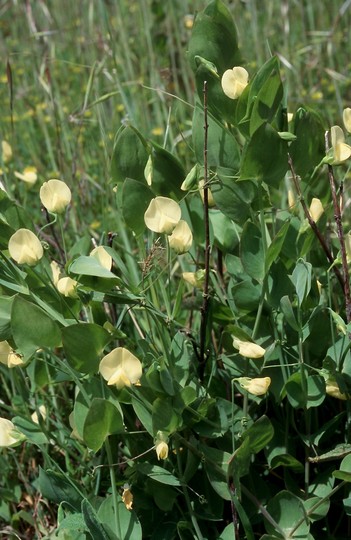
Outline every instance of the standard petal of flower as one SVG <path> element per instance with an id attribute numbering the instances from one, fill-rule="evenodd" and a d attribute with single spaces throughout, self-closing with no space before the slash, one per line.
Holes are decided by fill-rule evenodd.
<path id="1" fill-rule="evenodd" d="M 10 255 L 18 264 L 27 264 L 33 267 L 43 256 L 43 248 L 41 242 L 33 232 L 27 229 L 21 228 L 12 235 L 9 241 L 8 247 Z"/>
<path id="2" fill-rule="evenodd" d="M 343 121 L 345 128 L 348 132 L 349 133 L 351 133 L 351 108 L 349 107 L 347 108 L 345 108 L 343 112 Z"/>
<path id="3" fill-rule="evenodd" d="M 18 445 L 25 438 L 23 434 L 19 432 L 11 421 L 4 418 L 0 418 L 0 447 L 12 447 Z"/>
<path id="4" fill-rule="evenodd" d="M 331 142 L 333 151 L 334 159 L 334 164 L 337 165 L 342 163 L 351 157 L 351 147 L 345 143 L 345 139 L 343 130 L 338 126 L 332 126 L 330 131 L 331 133 Z"/>
<path id="5" fill-rule="evenodd" d="M 226 70 L 223 75 L 221 81 L 222 88 L 224 93 L 231 99 L 237 99 L 241 95 L 248 83 L 248 79 L 249 75 L 246 69 L 242 67 L 238 66 L 231 69 Z"/>
<path id="6" fill-rule="evenodd" d="M 122 353 L 122 365 L 123 369 L 131 383 L 134 384 L 139 381 L 139 380 L 142 375 L 142 365 L 139 359 L 132 354 L 128 349 L 123 348 Z"/>
<path id="7" fill-rule="evenodd" d="M 187 253 L 191 247 L 193 239 L 193 236 L 190 228 L 186 221 L 180 220 L 174 229 L 172 233 L 168 238 L 170 247 L 179 254 Z"/>
<path id="8" fill-rule="evenodd" d="M 62 213 L 67 207 L 71 200 L 71 191 L 65 182 L 57 179 L 51 179 L 43 184 L 40 189 L 40 199 L 43 205 L 49 212 L 56 213 Z"/>
<path id="9" fill-rule="evenodd" d="M 263 395 L 267 392 L 269 387 L 271 383 L 271 377 L 261 377 L 252 379 L 244 377 L 238 379 L 241 386 L 250 393 L 258 396 Z"/>
<path id="10" fill-rule="evenodd" d="M 321 201 L 317 198 L 313 198 L 310 205 L 309 210 L 311 216 L 315 223 L 316 222 L 320 219 L 320 218 L 324 211 L 323 205 L 322 205 Z"/>
<path id="11" fill-rule="evenodd" d="M 46 419 L 47 413 L 45 405 L 40 405 L 38 411 L 33 412 L 33 413 L 31 416 L 32 421 L 37 424 L 39 424 L 38 412 L 39 412 L 39 416 L 41 416 L 44 421 Z"/>
<path id="12" fill-rule="evenodd" d="M 52 261 L 50 264 L 50 268 L 51 268 L 53 282 L 56 287 L 57 287 L 57 284 L 60 278 L 60 275 L 61 271 L 60 267 L 56 261 Z"/>
<path id="13" fill-rule="evenodd" d="M 102 266 L 108 270 L 111 270 L 112 264 L 112 258 L 111 256 L 106 250 L 103 246 L 98 246 L 91 251 L 89 255 L 97 260 L 101 265 Z"/>
<path id="14" fill-rule="evenodd" d="M 99 365 L 99 371 L 103 378 L 107 381 L 109 385 L 115 385 L 120 388 L 134 384 L 139 380 L 142 374 L 142 367 L 141 363 L 129 350 L 122 347 L 118 347 L 103 357 Z"/>
<path id="15" fill-rule="evenodd" d="M 170 234 L 181 218 L 181 210 L 179 204 L 170 198 L 160 196 L 151 200 L 149 205 L 144 215 L 144 220 L 147 227 L 153 232 Z"/>
<path id="16" fill-rule="evenodd" d="M 239 349 L 239 352 L 243 357 L 255 359 L 263 357 L 265 353 L 265 349 L 258 345 L 252 342 L 247 341 L 243 341 L 234 337 L 233 344 L 235 348 Z"/>

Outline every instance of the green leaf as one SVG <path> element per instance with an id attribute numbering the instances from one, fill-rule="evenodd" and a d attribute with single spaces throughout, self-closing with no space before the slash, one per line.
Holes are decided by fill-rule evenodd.
<path id="1" fill-rule="evenodd" d="M 212 226 L 214 237 L 214 243 L 219 249 L 225 253 L 233 251 L 239 242 L 239 233 L 238 228 L 233 222 L 233 221 L 221 212 L 216 210 L 212 210 L 209 214 L 210 222 Z"/>
<path id="2" fill-rule="evenodd" d="M 88 256 L 81 256 L 76 259 L 69 265 L 68 272 L 79 275 L 88 276 L 92 276 L 111 279 L 116 279 L 116 276 L 110 271 L 101 265 L 98 260 L 94 257 Z"/>
<path id="3" fill-rule="evenodd" d="M 28 441 L 34 444 L 38 445 L 47 444 L 48 442 L 47 436 L 43 433 L 39 424 L 37 424 L 30 420 L 17 416 L 11 419 L 14 424 L 26 437 Z"/>
<path id="4" fill-rule="evenodd" d="M 260 229 L 250 221 L 248 221 L 243 228 L 241 238 L 240 251 L 241 261 L 244 269 L 249 276 L 259 281 L 263 280 L 265 273 L 265 265 L 263 245 Z"/>
<path id="5" fill-rule="evenodd" d="M 117 520 L 115 517 L 115 508 L 112 495 L 106 498 L 105 498 L 98 510 L 97 515 L 98 518 L 111 538 L 116 538 L 119 540 L 142 540 L 142 528 L 134 511 L 127 510 L 120 496 L 118 496 L 117 505 Z"/>
<path id="6" fill-rule="evenodd" d="M 225 500 L 231 500 L 231 497 L 228 485 L 227 478 L 228 464 L 230 460 L 231 456 L 229 453 L 221 450 L 203 445 L 202 444 L 199 448 L 203 453 L 205 457 L 205 469 L 209 482 L 218 495 Z"/>
<path id="7" fill-rule="evenodd" d="M 323 499 L 320 497 L 311 497 L 303 502 L 308 518 L 312 522 L 322 519 L 328 514 L 330 507 L 330 499 Z M 312 508 L 318 504 L 317 508 L 314 509 Z"/>
<path id="8" fill-rule="evenodd" d="M 153 418 L 151 413 L 149 409 L 141 399 L 134 396 L 132 396 L 132 405 L 135 413 L 142 425 L 148 433 L 152 436 L 154 436 L 153 423 Z"/>
<path id="9" fill-rule="evenodd" d="M 332 473 L 335 478 L 346 481 L 347 482 L 351 482 L 351 453 L 344 457 L 340 465 L 340 466 L 339 470 L 335 471 Z"/>
<path id="10" fill-rule="evenodd" d="M 283 95 L 283 86 L 280 78 L 279 69 L 279 63 L 277 57 L 272 57 L 261 69 L 256 76 L 257 81 L 258 80 L 262 79 L 259 72 L 266 70 L 264 82 L 261 80 L 257 95 L 254 100 L 252 110 L 250 116 L 250 135 L 252 136 L 259 127 L 266 122 L 270 123 L 273 119 L 281 103 Z M 251 94 L 252 88 L 251 89 L 249 100 L 253 99 Z M 253 86 L 256 86 L 255 81 Z"/>
<path id="11" fill-rule="evenodd" d="M 112 154 L 111 167 L 111 178 L 114 183 L 123 182 L 127 177 L 132 178 L 138 181 L 147 184 L 144 175 L 144 171 L 148 158 L 147 143 L 137 129 L 131 126 L 121 127 L 117 133 Z"/>
<path id="12" fill-rule="evenodd" d="M 285 241 L 290 225 L 290 219 L 283 224 L 283 225 L 273 239 L 267 250 L 265 264 L 265 270 L 266 274 L 268 273 L 272 264 L 277 260 L 279 256 Z"/>
<path id="13" fill-rule="evenodd" d="M 282 139 L 277 132 L 271 125 L 264 123 L 253 134 L 244 151 L 240 173 L 240 180 L 252 180 L 265 182 L 267 184 L 278 188 L 280 182 L 284 177 L 288 167 L 287 156 L 287 142 Z"/>
<path id="14" fill-rule="evenodd" d="M 140 463 L 136 465 L 137 471 L 144 475 L 145 475 L 154 480 L 163 484 L 174 486 L 181 486 L 180 482 L 175 476 L 165 469 L 159 466 L 150 464 L 151 463 L 143 462 L 145 463 Z"/>
<path id="15" fill-rule="evenodd" d="M 105 329 L 98 325 L 93 323 L 77 323 L 62 329 L 62 339 L 63 345 L 67 359 L 71 366 L 78 371 L 85 373 L 97 372 L 101 355 L 104 349 L 111 339 L 110 335 Z"/>
<path id="16" fill-rule="evenodd" d="M 309 531 L 309 523 L 303 503 L 298 497 L 287 491 L 281 491 L 269 501 L 266 508 L 268 513 L 270 514 L 279 526 L 285 538 L 294 539 L 307 540 Z M 265 525 L 267 533 L 273 535 L 279 533 L 271 523 L 265 519 Z M 291 537 L 291 530 L 302 517 L 303 521 Z"/>
<path id="17" fill-rule="evenodd" d="M 17 347 L 26 360 L 38 349 L 43 348 L 53 348 L 61 345 L 61 335 L 59 325 L 54 321 L 39 307 L 26 300 L 19 296 L 16 296 L 13 301 L 11 315 L 11 332 Z"/>
<path id="18" fill-rule="evenodd" d="M 244 442 L 248 438 L 250 441 L 249 448 L 251 453 L 256 453 L 263 449 L 269 443 L 272 438 L 274 434 L 274 430 L 273 426 L 271 422 L 267 416 L 263 415 L 257 420 L 245 431 L 243 433 L 241 438 Z"/>
<path id="19" fill-rule="evenodd" d="M 13 295 L 12 297 L 0 296 L 0 341 L 8 340 L 11 336 L 11 320 L 12 304 L 15 297 Z"/>
<path id="20" fill-rule="evenodd" d="M 133 179 L 127 178 L 123 184 L 122 193 L 122 208 L 123 216 L 127 226 L 137 235 L 141 234 L 145 229 L 144 214 L 150 202 L 154 195 L 148 186 Z"/>
<path id="21" fill-rule="evenodd" d="M 296 320 L 292 305 L 290 300 L 288 296 L 281 297 L 280 306 L 286 320 L 292 329 L 293 328 L 297 333 L 299 330 L 299 326 Z"/>
<path id="22" fill-rule="evenodd" d="M 322 376 L 318 375 L 309 375 L 307 378 L 307 408 L 316 407 L 320 406 L 323 402 L 326 396 L 326 385 L 325 380 Z"/>
<path id="23" fill-rule="evenodd" d="M 311 289 L 312 269 L 312 265 L 304 260 L 300 258 L 297 262 L 294 270 L 291 276 L 291 280 L 295 287 L 296 292 L 298 299 L 300 307 L 308 295 Z"/>
<path id="24" fill-rule="evenodd" d="M 178 428 L 181 423 L 181 419 L 174 409 L 171 399 L 165 398 L 157 398 L 154 402 L 152 407 L 153 411 L 152 414 L 152 418 L 153 432 L 155 436 L 158 431 L 163 431 L 168 433 L 172 433 Z"/>
<path id="25" fill-rule="evenodd" d="M 80 509 L 82 498 L 82 494 L 75 485 L 74 482 L 61 473 L 56 472 L 49 469 L 45 470 L 39 467 L 39 490 L 43 497 L 47 498 L 50 501 L 59 504 L 64 501 L 77 511 L 80 511 Z"/>
<path id="26" fill-rule="evenodd" d="M 84 423 L 83 436 L 85 442 L 89 448 L 96 452 L 100 449 L 108 436 L 115 433 L 121 433 L 125 432 L 122 415 L 118 409 L 108 400 L 99 398 L 94 398 L 90 406 Z"/>
<path id="27" fill-rule="evenodd" d="M 87 499 L 82 499 L 82 512 L 86 526 L 93 539 L 102 540 L 110 540 L 110 538 L 105 531 L 93 507 Z"/>
<path id="28" fill-rule="evenodd" d="M 151 158 L 152 160 L 152 183 L 150 188 L 155 195 L 179 199 L 183 198 L 184 192 L 180 189 L 186 175 L 182 163 L 172 154 L 156 143 L 152 142 Z"/>
<path id="29" fill-rule="evenodd" d="M 243 224 L 250 215 L 250 210 L 251 204 L 256 195 L 256 187 L 254 183 L 250 181 L 241 181 L 239 182 L 234 179 L 230 170 L 222 169 L 217 170 L 217 177 L 211 184 L 211 191 L 217 206 L 221 212 L 236 223 Z"/>
<path id="30" fill-rule="evenodd" d="M 289 454 L 280 454 L 273 457 L 270 464 L 270 470 L 281 466 L 285 468 L 289 468 L 296 473 L 302 473 L 304 470 L 304 465 L 300 462 L 293 456 Z"/>
<path id="31" fill-rule="evenodd" d="M 295 112 L 293 123 L 293 131 L 296 136 L 296 140 L 289 146 L 289 151 L 296 174 L 304 178 L 308 172 L 314 169 L 321 161 L 325 155 L 325 147 L 324 136 L 325 130 L 318 114 L 312 110 L 301 107 Z"/>

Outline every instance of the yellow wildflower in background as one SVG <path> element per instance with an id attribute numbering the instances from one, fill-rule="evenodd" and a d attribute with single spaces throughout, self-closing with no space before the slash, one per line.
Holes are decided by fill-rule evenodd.
<path id="1" fill-rule="evenodd" d="M 345 108 L 343 112 L 343 121 L 345 128 L 349 134 L 350 132 L 351 134 L 351 108 L 349 107 L 347 108 Z"/>
<path id="2" fill-rule="evenodd" d="M 14 172 L 15 177 L 23 181 L 30 186 L 34 185 L 38 179 L 36 167 L 31 166 L 27 166 L 21 173 L 17 171 Z"/>
<path id="3" fill-rule="evenodd" d="M 226 70 L 223 75 L 221 81 L 222 89 L 226 96 L 233 100 L 239 98 L 242 93 L 248 84 L 249 75 L 246 69 L 242 67 L 238 66 L 231 69 Z"/>
<path id="4" fill-rule="evenodd" d="M 42 245 L 37 236 L 31 231 L 22 227 L 16 231 L 9 239 L 8 247 L 10 255 L 18 264 L 27 264 L 33 267 L 42 258 L 44 253 Z"/>
<path id="5" fill-rule="evenodd" d="M 100 360 L 99 371 L 103 378 L 107 381 L 108 385 L 115 385 L 119 390 L 125 386 L 129 387 L 138 382 L 142 374 L 142 365 L 139 359 L 132 354 L 127 348 L 119 347 L 114 349 Z"/>
<path id="6" fill-rule="evenodd" d="M 324 211 L 323 205 L 322 205 L 321 201 L 317 198 L 313 198 L 310 205 L 309 210 L 311 216 L 314 222 L 317 222 L 320 218 Z"/>
<path id="7" fill-rule="evenodd" d="M 8 163 L 11 159 L 13 154 L 11 145 L 5 140 L 2 140 L 1 146 L 2 148 L 2 160 L 4 164 Z"/>
<path id="8" fill-rule="evenodd" d="M 246 341 L 241 340 L 235 337 L 234 336 L 233 343 L 234 347 L 239 350 L 239 352 L 243 357 L 255 359 L 263 357 L 265 353 L 265 349 L 258 345 L 252 342 Z"/>
<path id="9" fill-rule="evenodd" d="M 123 503 L 124 503 L 127 510 L 132 510 L 133 502 L 133 495 L 130 488 L 129 484 L 125 484 L 123 488 L 122 499 Z"/>
<path id="10" fill-rule="evenodd" d="M 47 411 L 45 405 L 40 405 L 38 409 L 38 412 L 37 411 L 33 412 L 33 413 L 31 416 L 32 421 L 37 424 L 39 424 L 39 422 L 38 413 L 39 411 L 39 417 L 40 415 L 42 419 L 45 420 L 47 416 Z"/>

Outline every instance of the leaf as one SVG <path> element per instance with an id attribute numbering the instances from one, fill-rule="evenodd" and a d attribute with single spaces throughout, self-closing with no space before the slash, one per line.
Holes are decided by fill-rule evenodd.
<path id="1" fill-rule="evenodd" d="M 61 473 L 55 472 L 49 469 L 45 470 L 39 466 L 39 490 L 44 498 L 45 497 L 50 501 L 59 504 L 64 501 L 77 511 L 80 511 L 81 502 L 83 497 L 81 493 L 72 480 L 69 480 L 66 476 Z"/>
<path id="2" fill-rule="evenodd" d="M 292 305 L 290 300 L 288 296 L 281 297 L 280 306 L 286 320 L 292 329 L 293 328 L 297 333 L 299 330 L 299 326 L 296 320 Z"/>
<path id="3" fill-rule="evenodd" d="M 152 411 L 152 418 L 153 432 L 155 436 L 158 431 L 164 431 L 168 433 L 173 433 L 178 428 L 181 423 L 181 419 L 174 409 L 171 399 L 165 398 L 158 398 L 153 402 Z"/>
<path id="4" fill-rule="evenodd" d="M 174 486 L 181 486 L 180 482 L 175 476 L 165 469 L 159 466 L 150 464 L 146 462 L 142 463 L 136 464 L 137 471 L 144 475 L 145 475 L 154 480 L 163 484 Z"/>
<path id="5" fill-rule="evenodd" d="M 258 281 L 262 281 L 265 274 L 265 265 L 263 245 L 260 229 L 249 220 L 245 225 L 242 231 L 240 249 L 240 254 L 243 267 L 247 274 Z"/>
<path id="6" fill-rule="evenodd" d="M 123 184 L 122 193 L 122 213 L 127 226 L 137 235 L 141 234 L 145 229 L 144 215 L 147 208 L 154 195 L 148 186 L 131 178 L 127 178 Z"/>
<path id="7" fill-rule="evenodd" d="M 300 258 L 297 262 L 294 270 L 291 276 L 291 280 L 295 287 L 296 292 L 299 302 L 300 307 L 308 295 L 311 289 L 312 265 Z"/>
<path id="8" fill-rule="evenodd" d="M 203 453 L 205 457 L 205 469 L 209 482 L 218 495 L 225 500 L 231 500 L 231 497 L 228 485 L 227 478 L 228 464 L 231 457 L 229 453 L 219 449 L 201 445 L 199 448 Z"/>
<path id="9" fill-rule="evenodd" d="M 186 175 L 182 163 L 172 154 L 154 142 L 152 144 L 151 156 L 152 162 L 152 183 L 150 188 L 155 195 L 179 199 L 183 198 L 184 192 L 180 189 Z"/>
<path id="10" fill-rule="evenodd" d="M 217 170 L 217 177 L 211 184 L 211 191 L 215 201 L 216 205 L 223 214 L 234 221 L 235 223 L 242 224 L 247 220 L 250 215 L 251 204 L 256 196 L 256 187 L 252 181 L 238 181 L 234 179 L 230 170 L 222 169 Z"/>
<path id="11" fill-rule="evenodd" d="M 39 307 L 17 295 L 13 301 L 11 315 L 11 329 L 12 335 L 17 347 L 26 360 L 40 348 L 53 348 L 61 345 L 61 334 L 59 325 L 54 321 Z"/>
<path id="12" fill-rule="evenodd" d="M 83 499 L 82 504 L 82 512 L 86 526 L 93 539 L 102 540 L 110 540 L 101 523 L 97 516 L 94 508 L 87 499 Z"/>
<path id="13" fill-rule="evenodd" d="M 271 266 L 278 258 L 282 249 L 287 234 L 290 226 L 290 220 L 287 220 L 280 229 L 276 235 L 273 239 L 267 250 L 265 264 L 265 269 L 266 275 L 269 271 Z"/>
<path id="14" fill-rule="evenodd" d="M 15 297 L 0 296 L 0 341 L 8 340 L 11 336 L 11 320 L 12 304 Z"/>
<path id="15" fill-rule="evenodd" d="M 285 538 L 303 540 L 303 539 L 307 540 L 309 531 L 309 523 L 303 503 L 298 497 L 287 491 L 281 491 L 270 500 L 267 505 L 267 512 L 269 513 L 279 526 Z M 265 526 L 267 533 L 274 535 L 280 532 L 275 529 L 274 525 L 265 519 Z M 291 531 L 293 528 L 301 518 L 304 519 L 302 523 L 291 536 Z"/>
<path id="16" fill-rule="evenodd" d="M 132 395 L 132 405 L 135 413 L 140 422 L 147 432 L 152 436 L 154 436 L 153 425 L 153 420 L 151 412 L 141 399 L 140 399 Z"/>
<path id="17" fill-rule="evenodd" d="M 214 243 L 219 249 L 225 253 L 232 252 L 235 248 L 239 242 L 239 234 L 238 229 L 231 219 L 226 216 L 220 211 L 212 210 L 209 214 L 210 222 L 212 226 L 214 237 Z"/>
<path id="18" fill-rule="evenodd" d="M 304 178 L 308 172 L 314 169 L 321 161 L 325 155 L 325 147 L 324 136 L 325 130 L 318 114 L 311 109 L 300 107 L 295 113 L 293 121 L 293 131 L 296 136 L 296 140 L 289 146 L 289 151 L 296 174 Z"/>
<path id="19" fill-rule="evenodd" d="M 251 453 L 256 453 L 265 448 L 265 447 L 270 441 L 273 437 L 274 433 L 274 429 L 271 422 L 267 416 L 263 415 L 250 426 L 247 430 L 242 433 L 242 439 L 244 442 L 246 438 L 249 438 L 250 442 L 249 448 Z"/>
<path id="20" fill-rule="evenodd" d="M 101 265 L 98 260 L 94 257 L 88 256 L 81 256 L 76 259 L 69 265 L 68 272 L 79 275 L 88 276 L 93 276 L 103 278 L 112 279 L 116 280 L 116 276 L 109 270 Z"/>
<path id="21" fill-rule="evenodd" d="M 28 441 L 34 444 L 38 445 L 47 444 L 48 442 L 47 436 L 43 433 L 39 424 L 37 424 L 30 420 L 17 416 L 11 419 L 14 424 L 26 437 Z"/>
<path id="22" fill-rule="evenodd" d="M 88 373 L 97 372 L 101 355 L 104 349 L 111 339 L 110 335 L 105 329 L 98 325 L 93 323 L 79 323 L 68 326 L 62 329 L 62 341 L 66 356 L 68 361 L 73 368 L 83 373 Z"/>
<path id="23" fill-rule="evenodd" d="M 122 182 L 128 177 L 143 183 L 147 184 L 144 175 L 144 171 L 148 158 L 147 143 L 138 130 L 131 126 L 121 127 L 117 133 L 114 145 L 111 162 L 111 178 L 114 183 Z"/>
<path id="24" fill-rule="evenodd" d="M 270 464 L 270 469 L 274 469 L 280 466 L 289 468 L 296 473 L 302 473 L 304 470 L 304 465 L 300 462 L 293 456 L 289 454 L 280 454 L 273 457 Z"/>
<path id="25" fill-rule="evenodd" d="M 83 434 L 83 438 L 88 447 L 97 452 L 102 446 L 107 437 L 112 434 L 125 432 L 122 415 L 118 409 L 110 402 L 105 399 L 99 398 L 94 398 L 90 406 L 84 423 Z"/>
<path id="26" fill-rule="evenodd" d="M 279 187 L 279 184 L 284 177 L 288 167 L 287 156 L 287 142 L 282 139 L 277 132 L 271 125 L 264 123 L 253 134 L 244 151 L 240 173 L 240 180 L 254 180 L 260 182 L 264 182 L 270 186 Z"/>
<path id="27" fill-rule="evenodd" d="M 104 499 L 97 512 L 97 517 L 103 525 L 105 530 L 107 531 L 112 538 L 116 538 L 119 540 L 142 540 L 142 528 L 134 511 L 127 510 L 120 496 L 118 496 L 117 503 L 117 520 L 115 517 L 115 507 L 113 501 L 113 497 L 110 496 Z"/>
<path id="28" fill-rule="evenodd" d="M 347 455 L 346 455 L 341 462 L 339 470 L 335 471 L 332 473 L 335 478 L 348 482 L 351 482 L 351 453 Z"/>

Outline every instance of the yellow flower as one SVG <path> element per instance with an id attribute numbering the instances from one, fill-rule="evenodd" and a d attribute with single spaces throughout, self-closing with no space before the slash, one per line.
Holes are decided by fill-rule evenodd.
<path id="1" fill-rule="evenodd" d="M 246 69 L 242 67 L 238 66 L 231 69 L 226 70 L 223 75 L 221 81 L 222 88 L 227 97 L 231 99 L 236 99 L 240 97 L 245 88 L 248 84 L 249 75 Z"/>
<path id="2" fill-rule="evenodd" d="M 31 416 L 31 418 L 34 423 L 39 424 L 39 422 L 38 413 L 39 411 L 39 416 L 41 416 L 43 420 L 45 420 L 47 416 L 47 411 L 45 405 L 40 405 L 38 409 L 38 412 L 36 410 Z"/>
<path id="3" fill-rule="evenodd" d="M 16 446 L 22 442 L 26 437 L 19 431 L 17 429 L 11 421 L 4 418 L 0 418 L 0 447 L 12 447 Z"/>
<path id="4" fill-rule="evenodd" d="M 111 270 L 112 264 L 112 258 L 111 256 L 106 250 L 103 246 L 98 246 L 91 251 L 89 255 L 97 260 L 100 264 L 102 266 L 108 270 Z"/>
<path id="5" fill-rule="evenodd" d="M 332 378 L 330 378 L 326 380 L 326 393 L 331 396 L 340 400 L 347 400 L 348 398 L 347 394 L 341 392 L 338 384 L 336 380 Z"/>
<path id="6" fill-rule="evenodd" d="M 320 218 L 324 211 L 323 205 L 322 205 L 321 201 L 317 198 L 313 198 L 310 205 L 309 210 L 311 216 L 314 222 L 317 222 Z"/>
<path id="7" fill-rule="evenodd" d="M 7 365 L 8 368 L 13 368 L 20 365 L 24 364 L 22 357 L 13 350 L 10 346 L 7 341 L 4 341 L 0 342 L 0 363 Z"/>
<path id="8" fill-rule="evenodd" d="M 69 277 L 64 277 L 59 279 L 56 285 L 57 288 L 60 293 L 66 297 L 77 298 L 78 296 L 76 289 L 77 289 L 78 283 L 77 281 Z"/>
<path id="9" fill-rule="evenodd" d="M 340 164 L 350 158 L 351 154 L 351 146 L 345 143 L 345 139 L 343 131 L 339 126 L 332 126 L 330 132 L 331 130 L 331 141 L 334 159 L 332 164 L 336 165 Z"/>
<path id="10" fill-rule="evenodd" d="M 103 378 L 107 381 L 108 385 L 115 385 L 119 390 L 125 386 L 131 387 L 130 386 L 138 382 L 142 374 L 142 365 L 138 358 L 136 358 L 127 348 L 119 347 L 114 349 L 100 360 L 99 371 Z"/>
<path id="11" fill-rule="evenodd" d="M 43 184 L 40 189 L 40 199 L 43 205 L 49 212 L 56 213 L 62 213 L 66 208 L 69 204 L 71 200 L 71 191 L 65 182 L 57 179 L 51 179 Z"/>
<path id="12" fill-rule="evenodd" d="M 240 386 L 250 393 L 259 396 L 265 394 L 268 390 L 271 383 L 271 377 L 266 377 L 252 378 L 243 377 L 237 379 L 240 384 Z"/>
<path id="13" fill-rule="evenodd" d="M 167 443 L 168 441 L 168 436 L 162 431 L 158 431 L 156 436 L 155 443 L 155 448 L 158 460 L 165 459 L 167 459 L 169 451 L 169 448 Z"/>
<path id="14" fill-rule="evenodd" d="M 265 353 L 265 349 L 258 345 L 252 342 L 247 341 L 243 341 L 239 339 L 234 337 L 233 344 L 235 348 L 239 349 L 239 354 L 243 356 L 243 357 L 255 359 L 263 357 Z"/>
<path id="15" fill-rule="evenodd" d="M 123 503 L 124 503 L 127 510 L 132 510 L 133 502 L 133 495 L 130 488 L 129 484 L 125 484 L 123 488 L 122 499 Z"/>
<path id="16" fill-rule="evenodd" d="M 31 231 L 22 227 L 16 231 L 9 239 L 8 247 L 10 255 L 18 264 L 27 264 L 34 267 L 43 256 L 43 248 L 41 243 L 37 236 Z"/>
<path id="17" fill-rule="evenodd" d="M 208 187 L 208 206 L 211 208 L 215 206 L 216 206 L 216 204 L 211 191 Z M 199 189 L 201 198 L 204 203 L 204 186 L 205 182 L 202 178 L 199 182 Z"/>
<path id="18" fill-rule="evenodd" d="M 37 176 L 37 169 L 34 167 L 29 166 L 24 169 L 22 173 L 15 171 L 14 174 L 17 178 L 23 181 L 29 185 L 34 185 L 36 182 L 38 177 Z"/>
<path id="19" fill-rule="evenodd" d="M 147 227 L 153 232 L 170 234 L 181 218 L 181 210 L 179 204 L 175 201 L 166 197 L 159 196 L 153 199 L 152 199 L 144 215 L 144 220 Z"/>
<path id="20" fill-rule="evenodd" d="M 1 145 L 2 147 L 2 159 L 3 163 L 6 163 L 10 161 L 12 157 L 13 154 L 12 149 L 10 145 L 7 141 L 3 140 L 2 141 Z"/>
<path id="21" fill-rule="evenodd" d="M 182 254 L 188 251 L 191 247 L 193 239 L 193 236 L 190 228 L 186 221 L 180 220 L 177 224 L 173 230 L 172 234 L 168 238 L 169 244 L 171 248 L 179 254 Z"/>
<path id="22" fill-rule="evenodd" d="M 351 108 L 349 107 L 347 108 L 345 108 L 343 112 L 343 122 L 346 130 L 350 133 L 351 133 Z"/>

